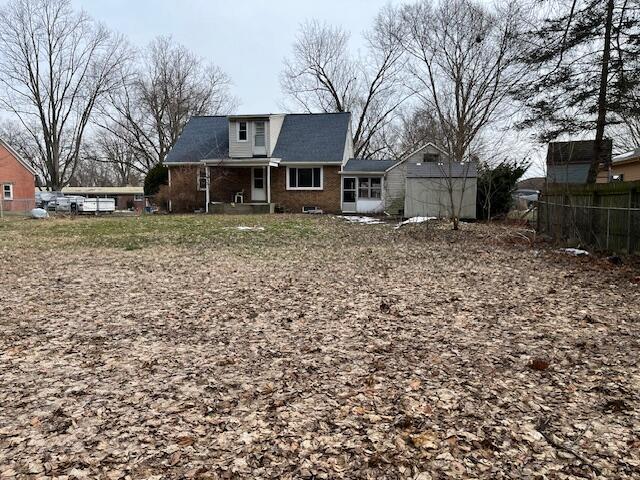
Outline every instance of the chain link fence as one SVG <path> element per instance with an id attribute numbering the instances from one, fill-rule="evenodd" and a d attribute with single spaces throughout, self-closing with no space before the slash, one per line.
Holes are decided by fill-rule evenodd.
<path id="1" fill-rule="evenodd" d="M 545 234 L 558 241 L 592 247 L 598 250 L 625 253 L 640 253 L 640 208 L 568 204 L 540 201 L 537 207 L 537 229 L 539 233 Z"/>
<path id="2" fill-rule="evenodd" d="M 0 218 L 23 217 L 29 216 L 31 211 L 35 206 L 35 201 L 32 199 L 16 199 L 8 200 L 0 198 Z"/>

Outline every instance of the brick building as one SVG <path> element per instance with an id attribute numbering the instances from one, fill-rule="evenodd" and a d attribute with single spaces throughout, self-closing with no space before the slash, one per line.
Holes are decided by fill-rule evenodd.
<path id="1" fill-rule="evenodd" d="M 185 174 L 191 178 L 185 183 L 198 191 L 202 208 L 212 212 L 272 212 L 276 210 L 295 212 L 318 209 L 327 212 L 339 212 L 341 208 L 341 168 L 354 155 L 349 113 L 328 113 L 324 114 L 283 114 L 194 117 L 187 123 L 178 141 L 164 162 L 169 168 L 169 183 L 173 181 L 172 196 L 180 194 L 175 192 L 178 175 L 183 179 Z M 177 199 L 172 204 L 178 205 Z"/>
<path id="2" fill-rule="evenodd" d="M 34 208 L 35 204 L 35 170 L 7 143 L 0 138 L 0 199 L 2 210 L 6 212 L 25 212 Z"/>

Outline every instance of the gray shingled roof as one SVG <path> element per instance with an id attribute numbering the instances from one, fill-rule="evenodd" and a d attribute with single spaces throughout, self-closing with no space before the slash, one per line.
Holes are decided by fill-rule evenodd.
<path id="1" fill-rule="evenodd" d="M 342 162 L 350 119 L 350 113 L 328 113 L 326 114 L 289 114 L 285 116 L 278 140 L 272 156 L 287 162 Z M 196 116 L 189 120 L 175 145 L 164 160 L 168 163 L 197 162 L 206 159 L 223 159 L 229 157 L 229 121 L 227 116 Z"/>
<path id="2" fill-rule="evenodd" d="M 197 162 L 204 159 L 217 159 L 228 158 L 229 154 L 229 145 L 228 120 L 226 116 L 195 116 L 188 121 L 181 134 L 178 140 L 166 157 L 165 162 L 171 163 L 178 162 Z"/>
<path id="3" fill-rule="evenodd" d="M 477 176 L 477 168 L 476 164 L 462 164 L 457 162 L 445 163 L 426 162 L 424 163 L 407 163 L 407 178 L 473 178 Z"/>
<path id="4" fill-rule="evenodd" d="M 272 156 L 280 159 L 284 162 L 331 162 L 342 163 L 350 120 L 350 113 L 326 113 L 324 114 L 289 114 L 285 116 L 275 149 Z"/>
<path id="5" fill-rule="evenodd" d="M 382 160 L 362 159 L 351 158 L 343 167 L 343 171 L 348 172 L 375 172 L 384 173 L 389 168 L 397 162 L 395 160 L 387 159 Z"/>

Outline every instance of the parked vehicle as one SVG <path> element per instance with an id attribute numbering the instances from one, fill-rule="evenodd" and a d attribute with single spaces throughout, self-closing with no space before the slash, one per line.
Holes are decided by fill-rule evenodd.
<path id="1" fill-rule="evenodd" d="M 527 189 L 518 189 L 513 192 L 512 196 L 516 205 L 521 204 L 525 204 L 528 209 L 531 205 L 531 204 L 539 200 L 540 192 L 539 190 Z"/>
<path id="2" fill-rule="evenodd" d="M 111 213 L 115 212 L 116 207 L 115 203 L 115 199 L 111 198 L 87 198 L 81 197 L 82 201 L 78 202 L 77 208 L 77 212 L 86 214 L 107 213 Z"/>
<path id="3" fill-rule="evenodd" d="M 35 205 L 37 208 L 41 208 L 46 210 L 50 209 L 55 210 L 55 198 L 59 197 L 64 195 L 60 192 L 36 191 L 35 196 Z M 53 207 L 49 208 L 49 204 L 53 201 Z"/>
<path id="4" fill-rule="evenodd" d="M 116 208 L 116 203 L 114 198 L 89 198 L 81 196 L 67 195 L 69 196 L 57 196 L 46 201 L 46 210 L 65 213 L 92 214 L 113 213 Z"/>

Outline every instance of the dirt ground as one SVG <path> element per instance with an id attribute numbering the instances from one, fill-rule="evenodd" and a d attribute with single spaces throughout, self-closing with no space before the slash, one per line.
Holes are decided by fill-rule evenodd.
<path id="1" fill-rule="evenodd" d="M 454 478 L 640 478 L 640 272 L 626 260 L 622 267 L 597 257 L 575 258 L 538 243 L 529 244 L 525 234 L 506 227 L 464 224 L 458 233 L 433 223 L 405 226 L 352 224 L 330 217 L 268 216 L 254 217 L 140 219 L 13 221 L 0 226 L 0 477 L 77 479 L 280 478 L 414 478 L 420 480 Z"/>

